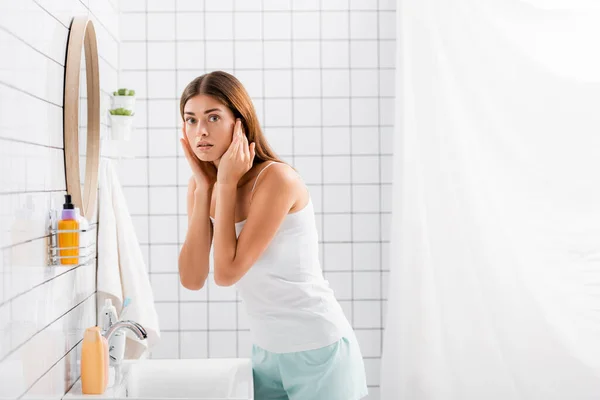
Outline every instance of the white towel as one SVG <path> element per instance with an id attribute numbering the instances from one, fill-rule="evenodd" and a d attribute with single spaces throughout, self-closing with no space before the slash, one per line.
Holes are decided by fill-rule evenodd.
<path id="1" fill-rule="evenodd" d="M 115 167 L 111 159 L 102 159 L 99 174 L 98 255 L 97 288 L 97 305 L 98 321 L 101 321 L 101 310 L 106 298 L 110 298 L 117 310 L 121 310 L 124 298 L 130 297 L 131 299 L 125 319 L 135 321 L 144 327 L 148 335 L 147 340 L 139 341 L 135 335 L 127 330 L 127 338 L 125 355 L 127 359 L 139 358 L 147 355 L 146 350 L 150 349 L 160 341 L 160 332 L 158 318 L 154 304 L 154 299 L 148 273 L 118 177 Z"/>

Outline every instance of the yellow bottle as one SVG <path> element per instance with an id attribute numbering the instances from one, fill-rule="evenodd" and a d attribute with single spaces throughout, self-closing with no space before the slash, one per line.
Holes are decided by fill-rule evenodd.
<path id="1" fill-rule="evenodd" d="M 62 212 L 61 220 L 58 221 L 58 244 L 59 248 L 71 248 L 64 250 L 59 250 L 59 256 L 68 258 L 61 258 L 61 264 L 66 265 L 77 265 L 79 260 L 79 232 L 61 232 L 59 231 L 67 230 L 72 231 L 79 230 L 79 224 L 75 210 L 71 200 L 71 195 L 66 194 Z"/>
<path id="2" fill-rule="evenodd" d="M 81 372 L 82 394 L 103 394 L 108 386 L 108 342 L 102 335 L 99 327 L 95 326 L 86 329 L 82 345 L 81 362 Z"/>

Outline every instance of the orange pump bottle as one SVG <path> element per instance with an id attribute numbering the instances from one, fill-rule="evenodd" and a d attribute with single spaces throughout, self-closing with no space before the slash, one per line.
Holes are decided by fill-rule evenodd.
<path id="1" fill-rule="evenodd" d="M 61 249 L 59 251 L 59 255 L 66 258 L 61 258 L 61 264 L 66 265 L 77 265 L 79 260 L 79 232 L 59 232 L 62 231 L 74 231 L 79 230 L 79 224 L 75 210 L 71 200 L 71 195 L 67 194 L 66 193 L 61 218 L 58 222 L 58 244 Z M 71 248 L 65 250 L 62 248 L 67 248 Z"/>
<path id="2" fill-rule="evenodd" d="M 95 326 L 86 329 L 84 336 L 82 347 L 81 362 L 81 372 L 82 394 L 103 394 L 108 386 L 108 358 L 109 352 L 107 339 L 102 336 L 99 327 Z"/>

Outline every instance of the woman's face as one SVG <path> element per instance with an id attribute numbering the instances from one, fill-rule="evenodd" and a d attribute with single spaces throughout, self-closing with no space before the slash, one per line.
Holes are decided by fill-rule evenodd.
<path id="1" fill-rule="evenodd" d="M 196 95 L 188 100 L 184 108 L 184 132 L 195 154 L 200 160 L 208 162 L 218 162 L 230 145 L 232 140 L 233 129 L 235 125 L 235 118 L 230 109 L 218 101 L 211 97 L 206 95 Z"/>

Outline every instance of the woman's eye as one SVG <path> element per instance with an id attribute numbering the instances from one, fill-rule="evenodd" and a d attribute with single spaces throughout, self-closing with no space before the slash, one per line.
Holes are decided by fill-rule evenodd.
<path id="1" fill-rule="evenodd" d="M 195 118 L 189 117 L 185 120 L 188 124 L 194 124 L 196 122 Z"/>
<path id="2" fill-rule="evenodd" d="M 219 120 L 219 116 L 215 115 L 211 115 L 210 117 L 209 115 L 209 121 L 211 122 L 215 122 Z"/>

